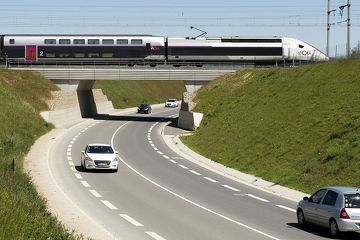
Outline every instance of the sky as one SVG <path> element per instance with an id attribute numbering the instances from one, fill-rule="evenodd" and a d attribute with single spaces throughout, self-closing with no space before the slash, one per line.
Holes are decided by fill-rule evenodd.
<path id="1" fill-rule="evenodd" d="M 158 36 L 179 37 L 196 36 L 202 33 L 189 27 L 193 26 L 207 32 L 207 36 L 285 36 L 300 39 L 317 47 L 325 52 L 326 48 L 327 8 L 328 0 L 205 0 L 158 0 L 154 1 L 144 0 L 63 0 L 59 1 L 43 0 L 0 0 L 0 34 L 149 34 Z M 347 37 L 347 8 L 341 13 L 339 6 L 346 5 L 348 0 L 330 0 L 332 12 L 330 16 L 331 29 L 330 34 L 330 56 L 340 56 L 345 54 Z M 360 43 L 360 0 L 351 0 L 351 48 L 359 47 Z"/>

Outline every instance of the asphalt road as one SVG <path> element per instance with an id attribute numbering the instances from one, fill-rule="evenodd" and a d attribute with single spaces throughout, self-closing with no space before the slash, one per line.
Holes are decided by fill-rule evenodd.
<path id="1" fill-rule="evenodd" d="M 50 169 L 53 176 L 59 186 L 77 206 L 87 213 L 90 218 L 111 233 L 114 239 L 187 239 L 249 239 L 253 240 L 264 239 L 329 239 L 327 231 L 313 227 L 305 230 L 297 228 L 295 212 L 296 203 L 242 184 L 203 168 L 177 155 L 165 143 L 160 134 L 166 121 L 173 121 L 180 108 L 170 109 L 154 109 L 151 115 L 135 114 L 123 116 L 100 116 L 85 127 L 81 125 L 65 136 L 51 153 Z M 119 153 L 121 160 L 118 173 L 104 172 L 82 172 L 80 165 L 80 153 L 88 143 L 111 143 Z M 358 239 L 359 235 L 345 235 L 345 239 Z"/>

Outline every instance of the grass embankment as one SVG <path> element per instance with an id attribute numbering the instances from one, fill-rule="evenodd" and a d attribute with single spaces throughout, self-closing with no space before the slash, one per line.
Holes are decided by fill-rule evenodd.
<path id="1" fill-rule="evenodd" d="M 68 232 L 46 209 L 46 203 L 44 199 L 38 195 L 28 175 L 23 172 L 23 159 L 36 139 L 48 131 L 52 128 L 40 117 L 39 112 L 47 108 L 45 100 L 50 97 L 50 90 L 54 90 L 57 88 L 49 81 L 44 79 L 40 75 L 25 71 L 23 72 L 0 70 L 0 239 L 75 239 L 76 237 Z M 12 161 L 14 158 L 16 163 L 15 171 L 12 170 Z"/>
<path id="2" fill-rule="evenodd" d="M 309 65 L 289 69 L 245 70 L 225 76 L 211 83 L 198 92 L 196 111 L 205 113 L 203 122 L 193 136 L 184 137 L 183 141 L 197 152 L 225 165 L 260 177 L 275 183 L 310 193 L 320 186 L 333 185 L 360 186 L 360 60 L 348 60 L 315 65 Z"/>
<path id="3" fill-rule="evenodd" d="M 173 98 L 182 99 L 182 93 L 186 91 L 183 81 L 96 81 L 93 88 L 101 88 L 105 94 L 112 102 L 115 108 L 121 108 L 134 107 L 139 105 L 140 103 L 145 102 L 153 104 L 156 103 L 163 103 L 168 98 Z"/>

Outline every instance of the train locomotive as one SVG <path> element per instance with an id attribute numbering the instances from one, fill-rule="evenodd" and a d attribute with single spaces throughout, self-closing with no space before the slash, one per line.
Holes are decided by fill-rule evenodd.
<path id="1" fill-rule="evenodd" d="M 193 63 L 200 65 L 204 63 L 213 63 L 246 62 L 256 64 L 307 61 L 316 62 L 329 60 L 328 56 L 309 44 L 293 38 L 283 37 L 213 37 L 191 38 L 175 38 L 160 36 L 142 35 L 31 35 L 0 35 L 0 51 L 3 59 L 10 63 L 14 62 L 22 64 L 95 63 L 125 63 L 131 66 L 137 64 L 154 66 L 166 63 L 176 66 L 180 64 Z"/>

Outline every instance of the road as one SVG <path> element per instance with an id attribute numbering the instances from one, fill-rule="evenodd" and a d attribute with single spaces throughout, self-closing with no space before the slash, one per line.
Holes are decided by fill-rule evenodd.
<path id="1" fill-rule="evenodd" d="M 82 209 L 92 219 L 112 234 L 114 239 L 169 239 L 250 239 L 254 240 L 263 239 L 300 239 L 328 239 L 327 231 L 314 228 L 305 230 L 297 228 L 295 212 L 296 203 L 294 202 L 240 183 L 203 168 L 179 156 L 166 145 L 161 135 L 165 122 L 174 120 L 179 109 L 161 109 L 154 109 L 151 115 L 135 114 L 120 116 L 99 116 L 86 127 L 80 126 L 62 138 L 56 148 L 51 151 L 50 170 L 58 185 L 76 205 Z M 88 143 L 111 143 L 119 153 L 121 160 L 118 173 L 102 172 L 82 172 L 80 165 L 80 153 Z M 359 236 L 347 235 L 346 238 L 355 239 Z"/>

